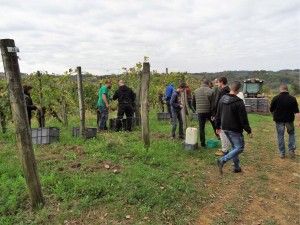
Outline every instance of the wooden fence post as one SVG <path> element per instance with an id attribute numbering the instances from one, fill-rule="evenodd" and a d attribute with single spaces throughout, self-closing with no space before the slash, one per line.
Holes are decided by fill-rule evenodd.
<path id="1" fill-rule="evenodd" d="M 135 117 L 138 118 L 137 120 L 139 120 L 139 118 L 141 118 L 141 90 L 142 74 L 140 71 L 138 74 L 138 79 L 136 92 L 135 109 Z"/>
<path id="2" fill-rule="evenodd" d="M 149 104 L 148 100 L 149 92 L 150 70 L 150 65 L 148 62 L 144 62 L 143 64 L 142 77 L 141 96 L 141 114 L 142 134 L 144 143 L 144 147 L 145 147 L 148 149 L 150 146 L 150 142 L 149 123 Z"/>
<path id="3" fill-rule="evenodd" d="M 186 97 L 186 91 L 182 92 L 181 91 L 180 97 L 182 106 L 183 106 L 181 110 L 181 113 L 183 121 L 183 129 L 186 130 L 187 126 L 186 115 L 187 107 L 185 106 L 187 106 L 186 102 L 187 104 Z"/>
<path id="4" fill-rule="evenodd" d="M 83 87 L 82 76 L 81 71 L 81 67 L 77 67 L 77 75 L 78 93 L 79 104 L 80 116 L 80 133 L 82 137 L 85 137 L 85 108 L 84 104 Z"/>
<path id="5" fill-rule="evenodd" d="M 45 127 L 45 123 L 44 110 L 42 100 L 43 99 L 42 92 L 42 76 L 40 72 L 41 71 L 37 71 L 37 75 L 39 82 L 39 102 L 41 109 L 41 111 L 39 111 L 39 127 Z"/>
<path id="6" fill-rule="evenodd" d="M 29 193 L 29 196 L 32 208 L 36 208 L 40 205 L 44 205 L 44 201 L 42 193 L 40 182 L 37 170 L 37 166 L 34 153 L 31 136 L 31 132 L 28 119 L 23 89 L 21 82 L 21 78 L 19 66 L 18 61 L 17 51 L 14 40 L 10 39 L 0 39 L 0 45 L 4 67 L 9 93 L 10 101 L 12 108 L 12 113 L 14 122 L 17 144 L 19 151 L 24 176 Z"/>

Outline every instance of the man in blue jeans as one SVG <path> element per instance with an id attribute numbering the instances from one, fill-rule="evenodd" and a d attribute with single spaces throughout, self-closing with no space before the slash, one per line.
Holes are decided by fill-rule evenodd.
<path id="1" fill-rule="evenodd" d="M 243 134 L 243 129 L 247 132 L 249 137 L 252 138 L 252 134 L 247 115 L 245 106 L 243 100 L 236 96 L 238 94 L 242 84 L 238 81 L 234 81 L 230 86 L 230 92 L 222 97 L 219 102 L 215 119 L 216 119 L 216 131 L 219 135 L 222 130 L 228 138 L 232 146 L 232 150 L 221 158 L 217 160 L 217 164 L 219 168 L 220 173 L 223 174 L 223 167 L 226 162 L 233 159 L 234 167 L 233 172 L 236 173 L 242 172 L 239 161 L 239 154 L 243 152 L 245 144 Z"/>
<path id="2" fill-rule="evenodd" d="M 295 114 L 298 120 L 298 125 L 300 128 L 300 117 L 298 105 L 296 98 L 290 95 L 289 96 L 288 88 L 286 84 L 281 84 L 279 90 L 280 88 L 280 94 L 274 97 L 271 102 L 270 111 L 273 115 L 274 122 L 275 120 L 277 133 L 279 150 L 279 154 L 281 158 L 285 158 L 285 144 L 284 137 L 285 127 L 286 127 L 289 138 L 288 144 L 289 154 L 291 158 L 295 158 L 295 151 L 296 147 L 295 142 L 294 119 L 295 119 Z"/>
<path id="3" fill-rule="evenodd" d="M 98 96 L 98 105 L 100 113 L 100 123 L 99 130 L 101 131 L 108 130 L 106 123 L 108 118 L 108 114 L 110 106 L 109 107 L 110 98 L 109 89 L 111 89 L 112 83 L 111 85 L 111 81 L 106 81 L 105 85 L 104 85 L 99 89 Z"/>
<path id="4" fill-rule="evenodd" d="M 172 117 L 172 135 L 171 139 L 175 139 L 175 134 L 177 123 L 177 119 L 179 123 L 179 139 L 184 139 L 183 125 L 183 121 L 181 113 L 182 105 L 180 98 L 180 93 L 184 91 L 186 86 L 185 83 L 181 83 L 176 91 L 173 91 L 170 101 Z"/>

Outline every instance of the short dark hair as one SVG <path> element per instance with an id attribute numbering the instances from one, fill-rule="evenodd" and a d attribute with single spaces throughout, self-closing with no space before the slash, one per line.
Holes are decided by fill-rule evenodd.
<path id="1" fill-rule="evenodd" d="M 34 88 L 30 85 L 26 84 L 24 86 L 23 84 L 23 89 L 25 93 L 28 93 L 29 89 L 30 90 Z"/>
<path id="2" fill-rule="evenodd" d="M 242 85 L 241 84 L 239 81 L 233 81 L 230 85 L 230 89 L 235 92 L 239 91 L 240 90 Z"/>
<path id="3" fill-rule="evenodd" d="M 186 88 L 186 83 L 180 83 L 179 88 L 184 88 L 182 89 Z"/>
<path id="4" fill-rule="evenodd" d="M 219 76 L 218 81 L 223 83 L 225 86 L 227 83 L 227 78 L 225 77 L 220 77 Z"/>
<path id="5" fill-rule="evenodd" d="M 202 84 L 209 85 L 210 81 L 207 79 L 205 78 L 202 80 Z"/>
<path id="6" fill-rule="evenodd" d="M 286 84 L 282 83 L 280 86 L 280 90 L 281 89 L 285 91 L 288 91 L 288 86 Z"/>

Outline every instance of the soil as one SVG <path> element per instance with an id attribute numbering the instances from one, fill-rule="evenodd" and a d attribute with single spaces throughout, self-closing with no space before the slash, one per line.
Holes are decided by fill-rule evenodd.
<path id="1" fill-rule="evenodd" d="M 253 151 L 249 145 L 248 150 L 243 153 L 244 161 L 248 161 L 242 167 L 244 172 L 233 174 L 230 160 L 224 167 L 223 175 L 220 175 L 217 166 L 208 168 L 206 172 L 210 175 L 207 180 L 205 186 L 211 189 L 213 200 L 200 209 L 198 223 L 200 225 L 222 224 L 257 225 L 287 225 L 300 224 L 300 168 L 299 166 L 300 158 L 299 154 L 294 158 L 287 157 L 282 159 L 278 156 L 277 149 L 271 150 L 261 149 L 256 156 L 250 153 Z"/>

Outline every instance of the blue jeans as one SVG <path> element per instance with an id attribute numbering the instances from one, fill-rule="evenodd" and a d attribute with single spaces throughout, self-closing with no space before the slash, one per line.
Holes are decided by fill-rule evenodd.
<path id="1" fill-rule="evenodd" d="M 281 156 L 284 156 L 285 154 L 285 142 L 284 137 L 285 127 L 287 128 L 287 132 L 289 136 L 288 145 L 289 151 L 290 153 L 294 152 L 296 148 L 295 141 L 294 123 L 293 122 L 289 122 L 283 123 L 285 122 L 276 122 L 276 127 L 278 140 L 279 152 Z"/>
<path id="2" fill-rule="evenodd" d="M 172 119 L 171 117 L 172 121 L 172 137 L 175 137 L 175 133 L 177 124 L 177 120 L 178 118 L 179 126 L 179 135 L 180 137 L 184 137 L 183 128 L 183 121 L 181 113 L 181 110 L 178 110 L 171 107 Z"/>
<path id="3" fill-rule="evenodd" d="M 100 120 L 100 130 L 107 130 L 107 126 L 106 124 L 108 117 L 108 108 L 107 110 L 106 106 L 100 106 L 99 109 L 101 115 Z"/>
<path id="4" fill-rule="evenodd" d="M 240 167 L 239 162 L 239 154 L 243 152 L 245 143 L 244 140 L 243 134 L 241 133 L 230 131 L 228 131 L 224 130 L 224 132 L 228 138 L 232 146 L 232 148 L 230 152 L 226 155 L 221 158 L 221 160 L 224 164 L 225 163 L 231 159 L 233 159 L 234 167 L 235 169 L 239 169 Z"/>

